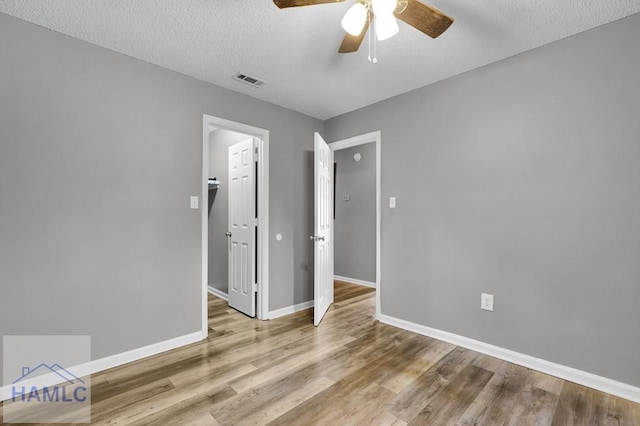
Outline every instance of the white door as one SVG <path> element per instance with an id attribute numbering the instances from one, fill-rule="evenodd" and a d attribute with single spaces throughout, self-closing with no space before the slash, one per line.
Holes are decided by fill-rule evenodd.
<path id="1" fill-rule="evenodd" d="M 314 215 L 314 235 L 310 236 L 314 246 L 314 325 L 318 325 L 334 299 L 333 280 L 333 170 L 333 152 L 320 135 L 315 132 L 314 137 L 314 198 L 315 202 Z"/>
<path id="2" fill-rule="evenodd" d="M 229 185 L 228 226 L 227 234 L 229 247 L 228 266 L 228 288 L 229 306 L 251 317 L 255 317 L 255 294 L 257 290 L 255 264 L 255 252 L 257 220 L 255 216 L 256 212 L 255 181 L 255 145 L 253 137 L 228 148 L 229 163 L 228 178 Z"/>

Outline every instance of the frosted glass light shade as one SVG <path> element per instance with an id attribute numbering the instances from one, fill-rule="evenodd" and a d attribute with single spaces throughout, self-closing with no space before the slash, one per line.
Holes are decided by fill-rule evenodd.
<path id="1" fill-rule="evenodd" d="M 359 35 L 362 31 L 366 22 L 367 16 L 367 8 L 361 3 L 357 2 L 347 11 L 342 20 L 341 23 L 345 31 L 354 36 Z"/>
<path id="2" fill-rule="evenodd" d="M 372 0 L 372 8 L 375 15 L 385 15 L 392 14 L 395 9 L 397 4 L 397 0 Z"/>
<path id="3" fill-rule="evenodd" d="M 382 15 L 376 15 L 376 33 L 377 39 L 381 41 L 389 38 L 393 36 L 398 33 L 399 29 L 396 19 L 392 14 L 384 14 Z"/>

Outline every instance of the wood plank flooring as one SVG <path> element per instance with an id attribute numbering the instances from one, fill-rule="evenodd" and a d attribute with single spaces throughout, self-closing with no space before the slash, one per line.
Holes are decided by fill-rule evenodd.
<path id="1" fill-rule="evenodd" d="M 640 425 L 640 405 L 459 347 L 379 323 L 374 320 L 375 294 L 372 289 L 336 281 L 335 301 L 319 328 L 313 327 L 311 309 L 271 321 L 256 321 L 230 309 L 225 301 L 213 296 L 209 298 L 209 336 L 206 341 L 100 373 L 92 377 L 92 418 L 94 424 L 111 425 L 438 425 Z"/>

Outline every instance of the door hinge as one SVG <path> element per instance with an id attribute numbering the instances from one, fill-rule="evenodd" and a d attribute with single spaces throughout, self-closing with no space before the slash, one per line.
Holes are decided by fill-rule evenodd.
<path id="1" fill-rule="evenodd" d="M 256 293 L 258 291 L 258 287 L 257 283 L 254 283 L 252 284 L 253 288 L 253 292 Z"/>

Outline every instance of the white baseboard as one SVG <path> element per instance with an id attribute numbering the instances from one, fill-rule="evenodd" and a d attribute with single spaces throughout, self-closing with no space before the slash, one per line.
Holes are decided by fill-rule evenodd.
<path id="1" fill-rule="evenodd" d="M 228 294 L 221 291 L 211 286 L 208 286 L 208 292 L 224 300 L 228 301 Z"/>
<path id="2" fill-rule="evenodd" d="M 334 280 L 344 281 L 347 282 L 364 286 L 369 287 L 376 288 L 377 286 L 375 282 L 372 282 L 358 279 L 345 277 L 336 275 L 334 275 Z"/>
<path id="3" fill-rule="evenodd" d="M 520 353 L 462 336 L 421 325 L 382 314 L 378 317 L 380 322 L 450 343 L 497 358 L 560 378 L 572 382 L 640 403 L 640 388 L 590 373 Z"/>
<path id="4" fill-rule="evenodd" d="M 309 301 L 294 305 L 269 312 L 268 319 L 273 319 L 294 313 L 299 311 L 308 309 L 314 306 L 314 300 Z"/>
<path id="5" fill-rule="evenodd" d="M 207 332 L 200 331 L 168 340 L 146 346 L 118 354 L 95 360 L 88 363 L 69 368 L 76 377 L 84 377 L 115 367 L 119 366 L 167 351 L 201 341 L 207 337 Z M 10 386 L 5 386 L 0 389 L 0 401 L 4 401 L 12 398 Z M 52 386 L 64 382 L 58 377 L 52 377 L 50 381 L 45 379 L 46 383 L 43 385 Z"/>

